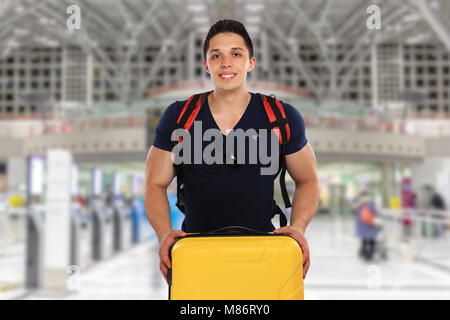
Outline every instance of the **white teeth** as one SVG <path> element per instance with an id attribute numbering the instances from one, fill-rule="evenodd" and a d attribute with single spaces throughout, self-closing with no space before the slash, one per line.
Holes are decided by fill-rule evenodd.
<path id="1" fill-rule="evenodd" d="M 230 78 L 234 76 L 235 75 L 221 75 L 221 77 L 226 78 Z"/>

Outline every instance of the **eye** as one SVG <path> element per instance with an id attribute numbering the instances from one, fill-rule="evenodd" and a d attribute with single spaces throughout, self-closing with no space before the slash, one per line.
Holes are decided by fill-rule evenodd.
<path id="1" fill-rule="evenodd" d="M 240 53 L 236 52 L 232 55 L 235 55 L 236 57 L 236 55 L 240 57 L 242 55 Z"/>
<path id="2" fill-rule="evenodd" d="M 213 59 L 215 59 L 220 56 L 217 54 L 215 54 L 210 57 Z"/>

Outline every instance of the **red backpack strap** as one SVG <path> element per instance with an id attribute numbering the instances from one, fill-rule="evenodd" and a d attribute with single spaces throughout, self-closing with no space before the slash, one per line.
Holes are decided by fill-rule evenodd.
<path id="1" fill-rule="evenodd" d="M 273 96 L 272 95 L 268 96 L 267 95 L 259 94 L 267 116 L 269 120 L 269 124 L 266 128 L 270 129 L 274 129 L 274 131 L 278 137 L 282 148 L 282 153 L 290 139 L 290 130 L 284 110 L 282 103 Z"/>
<path id="2" fill-rule="evenodd" d="M 285 182 L 285 176 L 287 167 L 286 162 L 285 153 L 290 137 L 290 130 L 284 109 L 282 103 L 272 95 L 257 94 L 261 97 L 260 98 L 269 121 L 269 124 L 265 127 L 268 129 L 274 129 L 274 131 L 278 137 L 281 146 L 280 163 L 279 171 L 276 174 L 280 173 L 280 186 L 281 192 L 286 209 L 292 206 L 291 205 Z M 283 219 L 284 214 L 277 204 L 274 202 L 273 214 L 280 214 L 280 223 L 286 225 L 286 218 Z"/>
<path id="3" fill-rule="evenodd" d="M 179 128 L 183 128 L 187 131 L 189 131 L 209 93 L 210 92 L 204 92 L 206 93 L 196 94 L 191 96 L 187 101 L 178 117 L 176 127 L 175 125 L 174 131 Z M 177 178 L 177 198 L 176 205 L 181 212 L 185 213 L 184 192 L 184 183 L 185 179 L 189 179 L 189 173 L 190 165 L 184 165 L 185 169 L 184 171 L 181 165 L 174 165 Z M 181 136 L 177 142 L 173 142 L 174 146 L 181 142 L 182 138 Z M 171 133 L 175 135 L 175 132 Z"/>
<path id="4" fill-rule="evenodd" d="M 209 92 L 197 94 L 191 96 L 187 101 L 184 106 L 177 120 L 177 123 L 175 129 L 184 128 L 187 132 L 190 129 L 198 114 L 204 102 L 207 97 Z"/>

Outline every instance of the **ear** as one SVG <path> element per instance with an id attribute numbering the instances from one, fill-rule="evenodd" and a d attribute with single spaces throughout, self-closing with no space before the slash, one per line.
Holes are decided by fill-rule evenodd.
<path id="1" fill-rule="evenodd" d="M 255 67 L 256 65 L 256 61 L 255 57 L 252 57 L 250 60 L 249 66 L 247 70 L 247 72 L 251 72 Z"/>
<path id="2" fill-rule="evenodd" d="M 210 73 L 210 71 L 208 67 L 207 62 L 206 60 L 203 60 L 203 65 L 205 70 L 209 75 Z"/>

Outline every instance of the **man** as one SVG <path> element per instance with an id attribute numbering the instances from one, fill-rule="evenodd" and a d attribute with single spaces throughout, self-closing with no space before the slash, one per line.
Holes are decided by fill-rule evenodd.
<path id="1" fill-rule="evenodd" d="M 160 269 L 167 281 L 167 271 L 171 266 L 168 249 L 176 238 L 185 236 L 186 232 L 205 232 L 233 225 L 239 225 L 262 231 L 287 234 L 296 239 L 302 247 L 304 259 L 304 277 L 309 269 L 309 248 L 304 233 L 318 206 L 319 191 L 315 157 L 312 149 L 306 139 L 303 118 L 297 110 L 288 104 L 283 104 L 290 129 L 291 135 L 286 152 L 287 169 L 296 186 L 292 204 L 290 226 L 275 230 L 271 223 L 275 175 L 264 175 L 260 174 L 261 163 L 239 165 L 217 164 L 193 164 L 191 176 L 185 184 L 184 196 L 185 206 L 185 217 L 182 230 L 172 230 L 166 190 L 175 175 L 171 151 L 173 146 L 171 139 L 177 120 L 186 101 L 177 101 L 166 109 L 157 125 L 154 143 L 149 152 L 147 160 L 146 176 L 145 209 L 150 223 L 156 232 L 160 245 Z M 214 90 L 207 97 L 196 118 L 202 125 L 202 132 L 214 128 L 220 130 L 225 140 L 230 129 L 257 130 L 268 124 L 267 116 L 257 95 L 246 90 L 247 73 L 252 71 L 256 64 L 251 40 L 245 28 L 241 23 L 231 20 L 222 20 L 212 26 L 205 40 L 203 67 L 210 76 L 214 84 Z M 195 135 L 195 131 L 191 126 L 190 133 Z M 246 149 L 246 158 L 250 150 Z"/>

